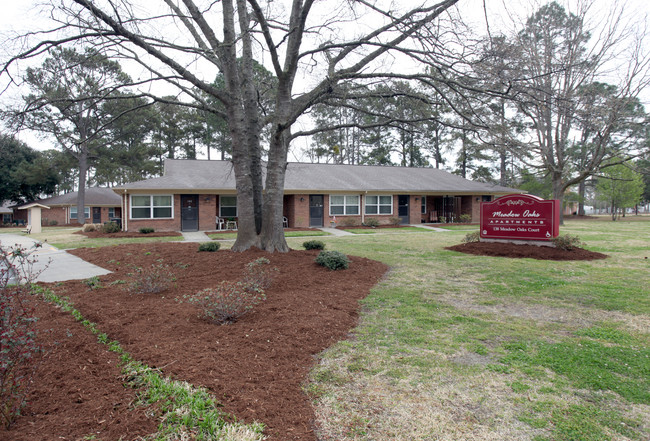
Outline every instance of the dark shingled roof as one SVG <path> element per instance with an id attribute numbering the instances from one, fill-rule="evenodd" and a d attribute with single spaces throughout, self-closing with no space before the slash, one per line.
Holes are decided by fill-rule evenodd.
<path id="1" fill-rule="evenodd" d="M 121 197 L 114 192 L 112 188 L 98 187 L 93 187 L 85 189 L 85 206 L 121 206 Z M 77 202 L 78 191 L 64 194 L 36 201 L 33 201 L 48 206 L 75 206 Z"/>
<path id="2" fill-rule="evenodd" d="M 305 163 L 288 163 L 285 181 L 285 193 L 365 191 L 399 193 L 494 194 L 524 193 L 520 190 L 468 180 L 441 170 L 432 168 L 415 168 L 382 166 L 321 164 Z M 135 190 L 184 192 L 213 190 L 218 191 L 235 191 L 235 177 L 231 161 L 184 160 L 166 159 L 164 176 L 127 184 L 116 188 L 116 190 Z"/>

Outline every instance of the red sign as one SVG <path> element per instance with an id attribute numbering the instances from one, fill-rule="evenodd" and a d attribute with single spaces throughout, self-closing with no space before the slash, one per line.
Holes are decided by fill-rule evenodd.
<path id="1" fill-rule="evenodd" d="M 499 198 L 492 202 L 481 202 L 481 216 L 480 237 L 488 239 L 536 240 L 550 240 L 559 235 L 559 228 L 560 202 L 556 200 L 546 200 L 530 195 L 508 195 Z"/>

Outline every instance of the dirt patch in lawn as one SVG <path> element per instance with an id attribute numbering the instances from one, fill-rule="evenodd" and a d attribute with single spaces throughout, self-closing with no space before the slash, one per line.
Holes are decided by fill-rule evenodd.
<path id="1" fill-rule="evenodd" d="M 601 253 L 591 251 L 576 247 L 571 250 L 564 250 L 557 248 L 545 246 L 527 245 L 521 245 L 509 243 L 491 242 L 472 242 L 444 248 L 444 249 L 475 255 L 515 258 L 529 258 L 541 260 L 555 260 L 559 261 L 578 260 L 589 260 L 604 259 L 609 256 Z"/>
<path id="2" fill-rule="evenodd" d="M 227 412 L 244 422 L 260 421 L 266 425 L 265 433 L 269 440 L 315 440 L 313 409 L 302 388 L 318 354 L 335 342 L 346 338 L 358 319 L 359 303 L 388 269 L 383 263 L 351 256 L 350 269 L 343 271 L 330 271 L 314 263 L 318 251 L 295 251 L 271 254 L 256 250 L 242 253 L 219 251 L 215 253 L 197 252 L 197 243 L 152 243 L 76 249 L 72 253 L 114 272 L 101 278 L 101 288 L 92 290 L 80 281 L 48 285 L 58 296 L 69 296 L 77 309 L 111 338 L 116 340 L 136 359 L 161 370 L 164 375 L 209 389 Z M 143 418 L 147 409 L 130 410 L 135 392 L 123 388 L 116 357 L 91 337 L 83 341 L 86 331 L 52 306 L 42 305 L 40 326 L 53 331 L 40 334 L 39 339 L 46 347 L 56 347 L 41 363 L 25 414 L 10 432 L 0 431 L 0 439 L 24 440 L 41 439 L 78 439 L 93 434 L 99 439 L 134 439 L 141 434 L 154 432 L 158 417 Z M 176 300 L 222 281 L 240 279 L 245 264 L 263 256 L 280 270 L 267 292 L 267 299 L 233 325 L 215 325 L 199 317 L 196 307 Z M 147 268 L 154 264 L 168 265 L 176 280 L 172 288 L 157 294 L 130 294 L 126 289 L 135 267 Z M 63 341 L 67 349 L 59 349 Z M 109 425 L 113 431 L 104 431 Z"/>

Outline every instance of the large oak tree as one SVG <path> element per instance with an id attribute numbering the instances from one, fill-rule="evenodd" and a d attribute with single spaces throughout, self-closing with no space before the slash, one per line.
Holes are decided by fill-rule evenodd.
<path id="1" fill-rule="evenodd" d="M 144 67 L 150 80 L 166 80 L 191 99 L 181 102 L 226 119 L 232 143 L 232 159 L 238 196 L 239 229 L 234 251 L 257 247 L 270 251 L 288 251 L 282 228 L 283 187 L 290 141 L 301 133 L 291 131 L 297 120 L 316 104 L 336 96 L 342 90 L 350 90 L 350 83 L 374 84 L 389 78 L 410 81 L 422 80 L 431 85 L 454 82 L 453 74 L 460 64 L 455 50 L 460 49 L 459 38 L 453 27 L 455 21 L 446 15 L 459 0 L 448 0 L 408 2 L 287 0 L 283 1 L 237 0 L 163 0 L 147 2 L 146 7 L 123 0 L 64 0 L 51 3 L 53 16 L 62 24 L 57 31 L 17 57 L 26 58 L 36 55 L 47 47 L 79 40 L 89 41 L 108 54 L 133 60 Z M 257 62 L 269 68 L 276 80 L 275 102 L 268 113 L 261 112 L 260 96 L 254 77 Z M 263 163 L 262 134 L 265 127 L 269 130 L 268 159 Z M 224 87 L 214 87 L 215 74 L 223 76 Z"/>

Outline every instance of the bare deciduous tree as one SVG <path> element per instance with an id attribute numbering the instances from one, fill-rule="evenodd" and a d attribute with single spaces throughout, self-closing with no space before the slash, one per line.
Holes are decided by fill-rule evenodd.
<path id="1" fill-rule="evenodd" d="M 125 0 L 62 0 L 51 3 L 51 14 L 60 24 L 55 31 L 38 34 L 39 41 L 17 56 L 13 61 L 36 56 L 52 46 L 70 44 L 80 40 L 91 42 L 106 54 L 135 61 L 144 68 L 152 81 L 163 80 L 176 86 L 190 100 L 178 101 L 225 118 L 232 140 L 232 157 L 238 196 L 239 229 L 234 251 L 257 247 L 270 251 L 288 251 L 282 228 L 283 189 L 289 144 L 296 135 L 291 130 L 296 120 L 314 105 L 324 101 L 352 83 L 375 84 L 387 78 L 423 82 L 434 88 L 446 83 L 445 91 L 454 90 L 454 74 L 459 68 L 460 54 L 465 55 L 450 14 L 458 0 L 383 2 L 365 0 L 326 2 L 311 0 L 272 1 L 250 0 L 162 0 L 141 5 Z M 268 114 L 262 111 L 254 75 L 256 62 L 269 66 L 277 82 L 274 104 Z M 270 128 L 266 174 L 263 179 L 262 129 Z M 217 74 L 223 75 L 224 87 L 215 87 L 213 81 Z"/>

